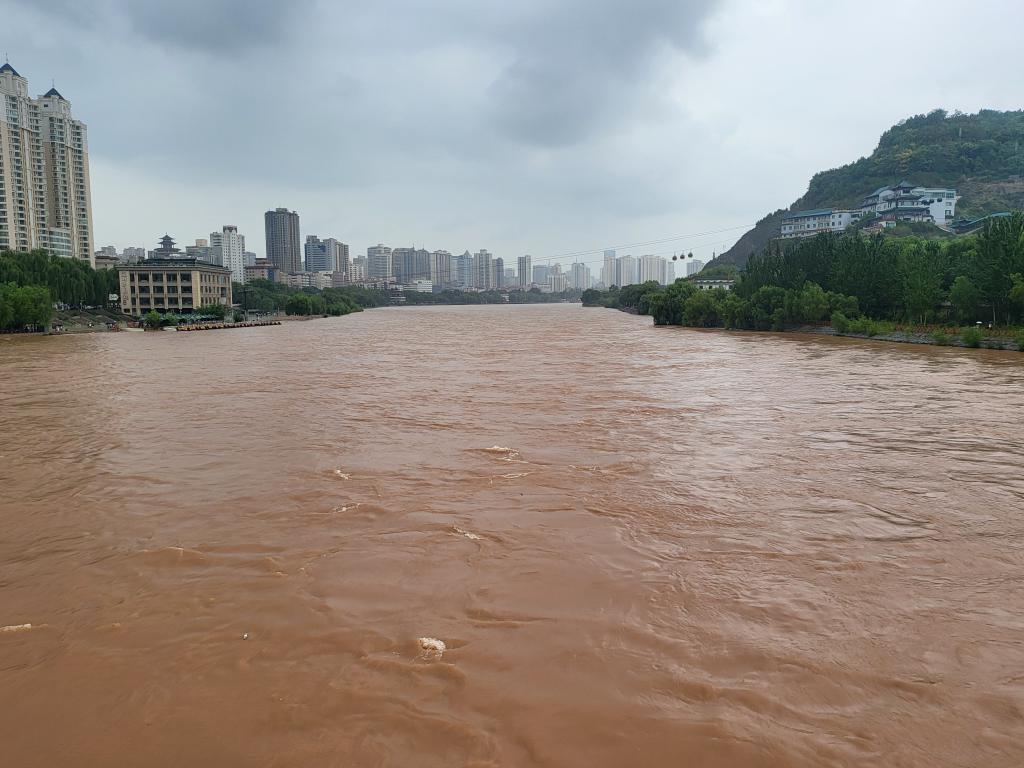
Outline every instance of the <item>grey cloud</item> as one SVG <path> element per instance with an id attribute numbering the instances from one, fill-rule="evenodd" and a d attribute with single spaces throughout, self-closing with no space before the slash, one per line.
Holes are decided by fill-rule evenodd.
<path id="1" fill-rule="evenodd" d="M 631 111 L 643 107 L 636 97 L 644 93 L 644 83 L 658 54 L 667 48 L 699 54 L 706 48 L 701 32 L 702 25 L 717 5 L 716 0 L 644 0 L 628 4 L 606 0 L 597 3 L 584 1 L 537 7 L 537 12 L 511 25 L 511 43 L 514 57 L 490 91 L 490 112 L 494 125 L 515 138 L 531 144 L 557 146 L 584 140 L 628 118 Z"/>
<path id="2" fill-rule="evenodd" d="M 20 3 L 53 20 L 107 30 L 117 29 L 121 25 L 155 43 L 185 50 L 200 51 L 216 55 L 235 53 L 240 50 L 285 42 L 295 30 L 295 24 L 313 7 L 313 0 L 288 0 L 284 3 L 265 0 L 109 0 L 87 3 L 76 0 L 33 0 Z"/>

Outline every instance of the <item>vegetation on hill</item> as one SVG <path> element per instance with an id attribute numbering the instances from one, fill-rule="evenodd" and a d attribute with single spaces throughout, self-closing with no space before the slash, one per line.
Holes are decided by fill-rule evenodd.
<path id="1" fill-rule="evenodd" d="M 976 114 L 947 113 L 941 109 L 902 121 L 884 133 L 872 154 L 842 167 L 817 173 L 811 180 L 807 192 L 787 209 L 777 210 L 760 221 L 715 262 L 743 265 L 752 254 L 759 253 L 777 233 L 782 217 L 786 212 L 826 207 L 857 207 L 864 196 L 878 188 L 906 180 L 917 184 L 956 188 L 963 197 L 957 207 L 957 217 L 975 218 L 994 212 L 1024 209 L 1024 111 L 1004 112 L 985 109 Z"/>
<path id="2" fill-rule="evenodd" d="M 856 232 L 839 235 L 828 233 L 784 244 L 776 243 L 750 260 L 732 290 L 701 291 L 685 279 L 665 288 L 651 282 L 614 292 L 584 292 L 585 305 L 631 308 L 653 317 L 654 323 L 778 331 L 795 324 L 816 324 L 831 321 L 840 332 L 864 332 L 871 336 L 880 322 L 928 323 L 938 320 L 963 324 L 985 320 L 1009 326 L 1024 323 L 1024 213 L 988 221 L 978 235 L 940 241 L 913 237 L 903 238 L 868 237 Z"/>

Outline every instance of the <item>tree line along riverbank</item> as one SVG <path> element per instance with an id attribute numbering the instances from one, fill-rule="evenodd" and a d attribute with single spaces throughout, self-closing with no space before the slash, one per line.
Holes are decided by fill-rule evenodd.
<path id="1" fill-rule="evenodd" d="M 0 252 L 0 332 L 40 332 L 53 328 L 84 330 L 132 321 L 110 297 L 119 293 L 118 273 L 112 269 L 93 269 L 87 262 L 63 258 L 40 251 L 26 252 Z M 204 306 L 187 313 L 149 313 L 140 320 L 148 328 L 168 327 L 199 322 L 243 321 L 252 312 L 302 317 L 341 316 L 369 308 L 393 305 L 399 302 L 406 305 L 518 304 L 556 302 L 578 300 L 580 292 L 542 293 L 539 289 L 499 291 L 465 291 L 450 289 L 438 292 L 388 291 L 353 285 L 321 289 L 293 287 L 265 280 L 255 280 L 245 284 L 233 283 L 234 308 L 217 305 Z"/>
<path id="2" fill-rule="evenodd" d="M 700 290 L 686 278 L 664 287 L 653 282 L 605 291 L 584 291 L 583 305 L 613 307 L 651 316 L 656 325 L 772 331 L 817 328 L 827 325 L 832 333 L 908 342 L 1018 349 L 1024 351 L 1024 215 L 1019 214 L 989 221 L 977 235 L 944 241 L 828 233 L 793 241 L 774 241 L 760 254 L 752 256 L 731 289 Z"/>

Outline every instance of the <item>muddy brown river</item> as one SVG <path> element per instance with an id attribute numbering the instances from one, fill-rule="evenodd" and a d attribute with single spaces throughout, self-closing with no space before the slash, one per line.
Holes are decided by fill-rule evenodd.
<path id="1" fill-rule="evenodd" d="M 312 766 L 489 767 L 864 766 L 1005 768 L 1024 766 L 1024 355 L 792 335 L 773 336 L 651 327 L 649 319 L 603 310 L 556 306 L 380 309 L 347 317 L 233 331 L 0 338 L 0 760 L 3 766 Z"/>

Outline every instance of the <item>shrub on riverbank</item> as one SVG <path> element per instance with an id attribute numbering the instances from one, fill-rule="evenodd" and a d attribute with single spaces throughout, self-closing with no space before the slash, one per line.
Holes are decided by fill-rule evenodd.
<path id="1" fill-rule="evenodd" d="M 940 331 L 936 331 L 932 336 L 934 341 L 936 345 L 941 346 L 949 346 L 951 342 L 949 335 L 944 332 Z"/>
<path id="2" fill-rule="evenodd" d="M 1021 333 L 1015 337 L 1015 345 L 1018 351 L 1024 352 L 1024 333 Z"/>
<path id="3" fill-rule="evenodd" d="M 963 329 L 961 336 L 961 338 L 965 346 L 972 348 L 977 348 L 981 346 L 983 336 L 981 330 L 976 327 L 968 327 Z"/>

